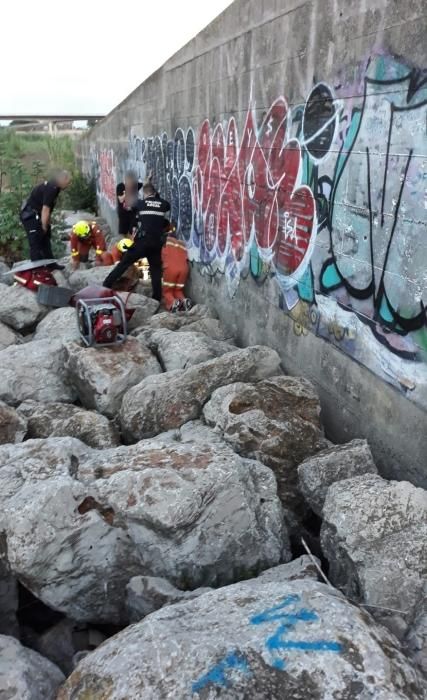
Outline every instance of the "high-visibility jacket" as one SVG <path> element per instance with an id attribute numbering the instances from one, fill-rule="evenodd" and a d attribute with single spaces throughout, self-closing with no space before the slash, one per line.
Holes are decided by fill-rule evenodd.
<path id="1" fill-rule="evenodd" d="M 185 298 L 184 287 L 188 277 L 189 269 L 187 253 L 187 249 L 185 243 L 177 239 L 173 236 L 169 235 L 162 249 L 162 266 L 163 270 L 162 285 L 162 291 L 163 301 L 167 309 L 171 308 L 175 300 L 182 300 Z"/>
<path id="2" fill-rule="evenodd" d="M 99 263 L 103 253 L 106 249 L 106 244 L 104 235 L 96 222 L 90 222 L 90 233 L 88 237 L 81 238 L 72 232 L 70 239 L 71 249 L 71 257 L 74 262 L 80 262 L 80 258 L 87 258 L 89 252 L 92 248 L 94 249 Z"/>

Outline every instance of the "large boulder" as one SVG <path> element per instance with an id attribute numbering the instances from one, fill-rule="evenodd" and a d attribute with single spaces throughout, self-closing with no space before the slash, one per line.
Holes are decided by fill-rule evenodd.
<path id="1" fill-rule="evenodd" d="M 220 433 L 205 425 L 201 420 L 195 420 L 184 423 L 181 427 L 159 434 L 156 439 L 169 442 L 188 443 L 215 444 L 224 446 L 225 444 Z"/>
<path id="2" fill-rule="evenodd" d="M 20 415 L 17 411 L 0 400 L 0 444 L 22 442 L 27 432 L 27 423 L 24 417 Z"/>
<path id="3" fill-rule="evenodd" d="M 321 535 L 322 549 L 329 562 L 329 576 L 332 582 L 353 599 L 367 605 L 375 618 L 387 626 L 400 638 L 405 634 L 423 598 L 426 566 L 425 545 L 427 538 L 427 492 L 407 482 L 386 481 L 376 474 L 368 474 L 334 483 L 328 489 L 322 512 L 323 520 Z"/>
<path id="4" fill-rule="evenodd" d="M 335 445 L 307 459 L 299 465 L 298 470 L 299 487 L 304 497 L 312 509 L 317 515 L 321 516 L 323 506 L 329 486 L 337 481 L 365 474 L 378 473 L 367 440 L 356 439 L 344 445 Z"/>
<path id="5" fill-rule="evenodd" d="M 257 459 L 273 469 L 277 479 L 279 496 L 286 508 L 302 518 L 306 508 L 298 487 L 298 477 L 297 466 L 305 458 L 326 447 L 327 443 L 324 437 L 320 421 L 320 406 L 319 399 L 311 383 L 306 379 L 281 375 L 266 379 L 257 383 L 236 383 L 221 387 L 214 392 L 209 402 L 204 406 L 203 413 L 206 423 L 220 432 L 224 439 L 240 454 Z"/>
<path id="6" fill-rule="evenodd" d="M 303 555 L 288 563 L 282 564 L 267 570 L 261 572 L 258 577 L 265 583 L 275 582 L 278 583 L 285 581 L 291 581 L 303 578 L 310 578 L 316 580 L 319 578 L 319 569 L 322 567 L 320 561 L 314 556 Z"/>
<path id="7" fill-rule="evenodd" d="M 148 376 L 161 373 L 161 368 L 157 360 L 148 348 L 135 338 L 129 338 L 124 344 L 112 347 L 100 348 L 91 348 L 83 347 L 76 343 L 68 343 L 64 346 L 65 352 L 65 364 L 70 382 L 77 393 L 82 403 L 86 408 L 95 409 L 109 417 L 114 417 L 120 408 L 123 396 L 126 391 Z"/>
<path id="8" fill-rule="evenodd" d="M 160 330 L 169 330 L 182 333 L 202 333 L 213 340 L 226 342 L 234 346 L 234 339 L 231 334 L 226 331 L 218 319 L 207 317 L 202 317 L 197 320 L 193 320 L 189 323 L 185 323 L 188 319 L 185 313 L 182 319 L 174 314 L 166 313 L 162 313 L 154 317 L 144 326 L 137 327 L 131 333 L 145 342 L 149 342 L 154 333 Z M 158 317 L 161 317 L 161 327 L 156 327 L 158 325 Z M 178 325 L 183 321 L 182 325 Z"/>
<path id="9" fill-rule="evenodd" d="M 8 326 L 4 323 L 0 321 L 0 351 L 1 351 L 10 346 L 21 342 L 21 337 Z"/>
<path id="10" fill-rule="evenodd" d="M 165 578 L 182 591 L 229 583 L 290 559 L 289 543 L 273 474 L 266 466 L 235 454 L 226 446 L 164 443 L 160 440 L 143 441 L 134 446 L 94 450 L 71 438 L 51 438 L 0 447 L 0 531 L 5 531 L 8 562 L 12 573 L 38 598 L 50 607 L 80 622 L 127 624 L 126 585 L 131 578 L 141 575 Z"/>
<path id="11" fill-rule="evenodd" d="M 184 369 L 193 366 L 235 350 L 236 348 L 229 344 L 222 341 L 213 340 L 202 333 L 179 333 L 165 329 L 160 329 L 151 333 L 151 336 L 147 344 L 159 359 L 165 371 L 170 371 Z"/>
<path id="12" fill-rule="evenodd" d="M 20 642 L 11 637 L 0 635 L 0 700 L 55 700 L 57 689 L 65 678 L 59 668 L 36 652 L 23 646 Z"/>
<path id="13" fill-rule="evenodd" d="M 132 698 L 147 700 L 174 698 L 182 700 L 223 698 L 227 700 L 327 699 L 423 700 L 422 682 L 388 631 L 375 624 L 369 615 L 353 606 L 330 587 L 310 579 L 265 583 L 259 578 L 207 593 L 189 601 L 165 607 L 119 633 L 81 661 L 59 691 L 57 700 L 83 700 L 92 696 L 105 699 Z"/>
<path id="14" fill-rule="evenodd" d="M 170 330 L 179 330 L 186 326 L 195 322 L 207 319 L 216 319 L 217 315 L 207 307 L 203 305 L 196 305 L 190 310 L 185 312 L 174 314 L 167 312 L 163 312 L 158 314 L 149 320 L 144 326 L 144 328 L 158 329 L 163 328 Z"/>
<path id="15" fill-rule="evenodd" d="M 7 537 L 9 563 L 12 571 L 23 584 L 38 598 L 51 608 L 62 612 L 78 622 L 95 622 L 113 624 L 124 624 L 128 621 L 125 600 L 125 586 L 130 578 L 141 573 L 142 567 L 135 547 L 128 533 L 119 526 L 113 526 L 110 506 L 102 506 L 92 494 L 92 490 L 68 476 L 25 484 L 5 505 L 6 521 L 1 521 Z"/>
<path id="16" fill-rule="evenodd" d="M 174 586 L 164 578 L 148 576 L 139 576 L 131 579 L 127 586 L 127 601 L 130 622 L 136 622 L 151 613 L 167 605 L 192 599 L 213 589 L 210 588 L 198 588 L 192 591 L 183 591 Z"/>
<path id="17" fill-rule="evenodd" d="M 233 381 L 257 381 L 276 374 L 280 371 L 280 358 L 274 350 L 263 346 L 255 346 L 240 350 L 236 350 L 188 369 L 167 372 L 158 377 L 148 378 L 132 388 L 124 395 L 120 416 L 123 433 L 128 441 L 132 441 L 153 436 L 164 431 L 177 428 L 189 421 L 200 417 L 204 405 L 216 389 Z"/>
<path id="18" fill-rule="evenodd" d="M 410 657 L 413 663 L 417 665 L 427 678 L 427 583 L 426 588 L 423 598 L 423 602 L 419 609 L 417 610 L 413 624 L 410 627 L 404 641 L 404 647 L 406 652 Z"/>
<path id="19" fill-rule="evenodd" d="M 127 602 L 131 622 L 137 622 L 147 615 L 167 605 L 192 599 L 212 590 L 212 588 L 199 588 L 189 591 L 184 591 L 177 588 L 164 578 L 145 576 L 139 576 L 131 579 L 127 587 Z M 258 577 L 263 583 L 291 581 L 303 578 L 311 578 L 318 581 L 318 566 L 320 569 L 320 563 L 316 558 L 305 555 L 293 561 L 270 568 L 261 572 Z"/>
<path id="20" fill-rule="evenodd" d="M 215 340 L 221 341 L 225 341 L 234 345 L 234 339 L 231 333 L 227 332 L 219 320 L 207 317 L 205 318 L 201 318 L 186 325 L 185 324 L 175 330 L 179 332 L 199 332 L 204 334 Z"/>
<path id="21" fill-rule="evenodd" d="M 68 282 L 68 286 L 77 292 L 88 286 L 102 286 L 103 282 L 112 270 L 114 266 L 98 266 L 87 268 L 81 266 L 69 275 Z"/>
<path id="22" fill-rule="evenodd" d="M 77 324 L 76 311 L 73 307 L 57 308 L 50 312 L 38 325 L 34 336 L 34 340 L 39 340 L 43 339 L 56 340 L 58 339 L 64 342 L 71 341 L 78 341 L 80 336 Z"/>
<path id="23" fill-rule="evenodd" d="M 22 403 L 18 409 L 19 414 L 26 422 L 28 438 L 69 437 L 77 438 L 88 445 L 99 449 L 116 446 L 120 443 L 119 434 L 113 423 L 104 416 L 96 412 L 83 409 L 79 407 L 56 403 L 48 403 L 44 404 L 29 400 Z"/>
<path id="24" fill-rule="evenodd" d="M 61 476 L 75 478 L 80 461 L 83 457 L 91 452 L 91 448 L 74 438 L 51 438 L 43 440 L 30 440 L 15 445 L 10 443 L 0 446 L 0 522 L 7 502 L 15 497 L 27 483 L 40 482 Z"/>
<path id="25" fill-rule="evenodd" d="M 225 584 L 291 558 L 274 476 L 270 470 L 256 461 L 244 459 L 232 452 L 226 445 L 198 443 L 164 443 L 160 439 L 145 440 L 131 446 L 94 452 L 79 464 L 77 479 L 96 488 L 98 501 L 112 507 L 119 522 L 124 522 L 142 557 L 146 575 L 163 577 L 182 590 Z"/>
<path id="26" fill-rule="evenodd" d="M 15 286 L 8 286 L 0 283 L 0 321 L 17 331 L 31 331 L 36 325 L 49 311 L 48 307 L 39 304 L 35 293 L 19 285 Z"/>
<path id="27" fill-rule="evenodd" d="M 56 401 L 63 402 L 73 402 L 76 398 L 76 392 L 67 381 L 64 366 L 64 351 L 61 341 L 44 339 L 10 347 L 0 352 L 0 399 L 11 405 L 16 405 L 21 402 L 30 399 L 42 402 Z"/>
<path id="28" fill-rule="evenodd" d="M 132 317 L 128 323 L 128 330 L 130 331 L 146 323 L 156 312 L 159 306 L 159 302 L 154 299 L 141 294 L 122 292 L 115 292 L 114 294 L 122 299 L 127 309 L 133 310 L 133 314 Z"/>

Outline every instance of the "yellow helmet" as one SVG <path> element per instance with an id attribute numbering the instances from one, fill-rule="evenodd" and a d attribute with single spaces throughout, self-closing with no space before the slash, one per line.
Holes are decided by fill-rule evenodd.
<path id="1" fill-rule="evenodd" d="M 90 232 L 90 226 L 88 222 L 86 221 L 78 221 L 73 227 L 73 233 L 79 237 L 81 238 L 85 238 L 89 236 Z"/>
<path id="2" fill-rule="evenodd" d="M 122 238 L 117 244 L 117 249 L 122 253 L 126 252 L 133 244 L 134 243 L 132 239 L 126 238 Z"/>

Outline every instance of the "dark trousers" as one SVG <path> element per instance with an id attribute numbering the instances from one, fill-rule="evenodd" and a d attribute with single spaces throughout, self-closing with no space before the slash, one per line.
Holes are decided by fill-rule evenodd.
<path id="1" fill-rule="evenodd" d="M 31 261 L 35 261 L 54 258 L 51 245 L 51 231 L 50 226 L 47 232 L 44 232 L 42 228 L 40 219 L 33 217 L 22 222 L 26 232 L 29 244 Z"/>
<path id="2" fill-rule="evenodd" d="M 129 267 L 141 258 L 147 258 L 149 266 L 152 286 L 152 297 L 160 302 L 162 294 L 161 281 L 162 277 L 161 244 L 158 240 L 154 241 L 147 237 L 145 238 L 137 239 L 132 247 L 125 253 L 120 261 L 103 282 L 104 287 L 112 288 L 114 284 L 124 273 Z"/>
<path id="3" fill-rule="evenodd" d="M 124 211 L 119 212 L 119 235 L 124 237 L 128 237 L 132 232 L 133 228 L 135 225 L 135 215 L 133 211 L 128 211 L 124 210 Z"/>

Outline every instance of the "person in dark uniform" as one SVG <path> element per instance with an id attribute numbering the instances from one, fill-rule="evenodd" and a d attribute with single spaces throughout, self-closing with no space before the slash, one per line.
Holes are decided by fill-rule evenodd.
<path id="1" fill-rule="evenodd" d="M 46 181 L 34 187 L 29 196 L 22 206 L 20 216 L 21 222 L 25 229 L 29 243 L 31 261 L 36 261 L 46 259 L 53 259 L 53 255 L 51 245 L 51 215 L 56 203 L 57 198 L 61 190 L 65 189 L 71 183 L 71 177 L 67 171 L 60 171 L 52 180 Z"/>
<path id="2" fill-rule="evenodd" d="M 137 181 L 135 174 L 132 172 L 128 172 L 125 177 L 125 181 L 118 183 L 116 190 L 117 198 L 117 210 L 119 222 L 119 235 L 126 237 L 130 235 L 135 225 L 135 209 L 138 198 L 138 193 L 142 186 L 142 183 Z"/>
<path id="3" fill-rule="evenodd" d="M 106 287 L 111 288 L 127 269 L 131 265 L 140 259 L 147 258 L 151 277 L 153 298 L 160 302 L 162 295 L 162 272 L 161 251 L 164 240 L 164 235 L 166 219 L 166 215 L 170 210 L 170 204 L 159 196 L 150 182 L 143 185 L 143 199 L 137 201 L 135 213 L 136 225 L 136 232 L 133 246 L 124 254 L 121 260 L 113 269 L 102 284 Z"/>

